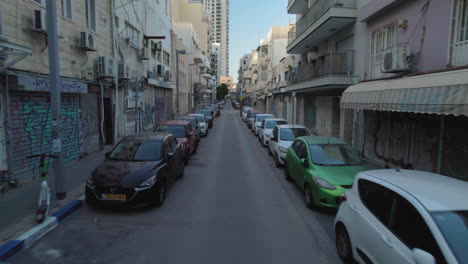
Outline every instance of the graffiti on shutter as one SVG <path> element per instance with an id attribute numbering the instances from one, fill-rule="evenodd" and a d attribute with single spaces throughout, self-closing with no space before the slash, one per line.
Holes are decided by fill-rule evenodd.
<path id="1" fill-rule="evenodd" d="M 48 95 L 32 96 L 24 94 L 13 94 L 10 98 L 11 132 L 13 159 L 11 171 L 15 176 L 21 178 L 39 175 L 38 159 L 28 159 L 27 156 L 37 154 L 52 152 L 52 116 L 49 99 Z M 79 113 L 79 100 L 77 95 L 62 95 L 62 150 L 65 164 L 78 159 L 82 151 L 83 146 Z"/>

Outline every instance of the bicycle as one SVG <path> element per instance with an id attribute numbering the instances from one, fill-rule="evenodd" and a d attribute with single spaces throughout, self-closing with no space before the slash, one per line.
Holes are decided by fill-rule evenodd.
<path id="1" fill-rule="evenodd" d="M 48 166 L 47 162 L 47 158 L 53 158 L 57 159 L 58 157 L 54 155 L 50 154 L 39 154 L 27 156 L 27 158 L 39 158 L 39 167 L 41 171 L 41 176 L 42 180 L 41 189 L 39 195 L 39 200 L 38 207 L 36 211 L 36 218 L 37 222 L 41 223 L 47 217 L 49 209 L 50 203 L 50 189 L 48 185 L 47 178 Z"/>

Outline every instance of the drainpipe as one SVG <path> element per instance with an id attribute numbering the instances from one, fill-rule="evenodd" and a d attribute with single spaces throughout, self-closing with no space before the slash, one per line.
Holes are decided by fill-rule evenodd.
<path id="1" fill-rule="evenodd" d="M 116 10 L 115 5 L 115 0 L 110 0 L 112 1 L 111 6 L 111 13 L 112 33 L 113 39 L 112 37 L 113 45 L 113 53 L 115 64 L 115 69 L 116 77 L 114 78 L 115 96 L 115 103 L 114 113 L 115 117 L 114 126 L 114 140 L 112 141 L 116 142 L 119 136 L 119 97 L 118 64 L 118 53 L 119 47 L 117 31 L 115 23 Z"/>
<path id="2" fill-rule="evenodd" d="M 104 117 L 105 119 L 104 112 L 104 89 L 101 81 L 99 81 L 100 85 L 101 109 L 100 113 L 101 119 L 100 128 L 102 144 L 101 145 L 101 151 L 104 150 L 104 146 L 106 142 L 106 138 L 105 137 L 103 128 L 104 122 Z"/>
<path id="3" fill-rule="evenodd" d="M 5 90 L 4 88 L 5 93 L 2 97 L 4 109 L 4 125 L 5 137 L 7 161 L 7 168 L 9 173 L 12 174 L 13 160 L 13 155 L 11 137 L 12 132 L 11 131 L 10 126 L 11 122 L 10 118 L 9 101 L 9 86 L 8 88 L 9 81 L 8 79 L 9 75 L 5 73 L 5 86 L 4 84 Z M 0 85 L 0 89 L 2 85 L 2 83 L 1 82 Z"/>

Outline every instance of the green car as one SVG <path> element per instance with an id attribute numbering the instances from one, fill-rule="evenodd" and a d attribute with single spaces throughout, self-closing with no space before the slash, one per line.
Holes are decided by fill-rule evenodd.
<path id="1" fill-rule="evenodd" d="M 353 148 L 338 138 L 311 136 L 297 138 L 288 149 L 285 161 L 285 176 L 287 180 L 294 180 L 297 185 L 303 190 L 306 205 L 310 208 L 319 207 L 327 207 L 334 208 L 338 207 L 341 197 L 347 190 L 351 188 L 355 177 L 359 172 L 367 170 L 366 162 L 357 153 Z"/>

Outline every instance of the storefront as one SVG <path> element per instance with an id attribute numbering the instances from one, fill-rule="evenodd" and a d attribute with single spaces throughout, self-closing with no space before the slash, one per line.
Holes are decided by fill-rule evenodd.
<path id="1" fill-rule="evenodd" d="M 359 123 L 356 127 L 354 138 L 360 144 L 354 144 L 366 157 L 368 161 L 380 167 L 391 168 L 395 167 L 428 171 L 438 173 L 468 181 L 468 165 L 461 157 L 468 155 L 468 70 L 457 70 L 395 79 L 361 83 L 348 88 L 343 95 L 340 108 L 356 110 Z"/>
<path id="2" fill-rule="evenodd" d="M 10 172 L 16 177 L 21 178 L 28 177 L 39 173 L 37 161 L 28 159 L 28 155 L 44 153 L 50 153 L 52 150 L 52 118 L 49 88 L 49 82 L 47 78 L 31 76 L 22 74 L 9 76 L 9 81 L 7 85 L 9 90 L 8 99 L 9 109 L 8 107 L 9 125 L 8 130 L 9 136 L 11 157 L 9 167 Z M 88 93 L 88 87 L 86 83 L 81 82 L 74 80 L 63 80 L 59 83 L 62 94 L 61 130 L 63 159 L 66 164 L 80 158 L 84 148 L 83 132 L 82 128 L 83 124 L 80 113 L 80 95 Z"/>

